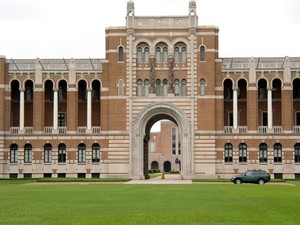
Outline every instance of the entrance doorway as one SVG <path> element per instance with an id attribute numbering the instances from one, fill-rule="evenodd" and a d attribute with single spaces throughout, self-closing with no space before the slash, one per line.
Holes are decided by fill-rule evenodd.
<path id="1" fill-rule="evenodd" d="M 180 160 L 176 160 L 181 162 L 180 169 L 181 167 L 181 174 L 183 178 L 191 178 L 193 175 L 193 162 L 192 158 L 193 154 L 193 149 L 191 149 L 191 130 L 190 123 L 185 113 L 181 109 L 174 105 L 169 103 L 156 103 L 150 105 L 142 110 L 138 115 L 135 120 L 132 128 L 132 150 L 131 154 L 132 156 L 131 165 L 132 179 L 145 179 L 149 178 L 148 169 L 152 162 L 149 162 L 149 156 L 148 152 L 151 151 L 151 146 L 149 150 L 150 131 L 151 127 L 158 121 L 163 120 L 168 120 L 173 122 L 178 127 L 178 131 L 180 135 L 180 146 L 181 156 Z M 172 166 L 167 165 L 165 169 L 171 170 Z M 164 160 L 169 162 L 171 165 L 171 160 Z M 176 156 L 173 160 L 175 164 Z M 162 163 L 159 165 L 163 165 Z"/>

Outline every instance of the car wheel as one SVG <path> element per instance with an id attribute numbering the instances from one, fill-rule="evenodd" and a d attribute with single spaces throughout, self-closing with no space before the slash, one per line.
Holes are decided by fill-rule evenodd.
<path id="1" fill-rule="evenodd" d="M 236 179 L 235 182 L 235 184 L 241 184 L 242 183 L 240 179 Z"/>
<path id="2" fill-rule="evenodd" d="M 266 182 L 262 179 L 261 179 L 257 182 L 261 185 L 264 185 L 265 183 Z"/>

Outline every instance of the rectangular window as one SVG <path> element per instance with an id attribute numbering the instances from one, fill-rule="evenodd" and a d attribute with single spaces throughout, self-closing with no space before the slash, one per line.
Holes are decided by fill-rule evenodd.
<path id="1" fill-rule="evenodd" d="M 31 163 L 32 161 L 32 150 L 30 149 L 25 149 L 24 152 L 24 163 Z"/>
<path id="2" fill-rule="evenodd" d="M 152 142 L 150 144 L 150 149 L 151 153 L 155 153 L 156 149 L 155 148 L 155 144 L 156 143 Z"/>
<path id="3" fill-rule="evenodd" d="M 10 151 L 10 163 L 17 163 L 18 159 L 18 150 L 17 149 L 13 149 L 11 150 Z"/>
<path id="4" fill-rule="evenodd" d="M 228 124 L 229 126 L 233 126 L 233 112 L 228 112 Z"/>
<path id="5" fill-rule="evenodd" d="M 44 152 L 44 163 L 51 163 L 52 159 L 52 150 L 50 149 L 45 149 Z"/>
<path id="6" fill-rule="evenodd" d="M 93 147 L 92 152 L 92 162 L 100 162 L 100 149 L 97 147 Z"/>
<path id="7" fill-rule="evenodd" d="M 64 149 L 59 149 L 58 152 L 58 161 L 59 163 L 63 163 L 66 162 L 66 150 Z"/>
<path id="8" fill-rule="evenodd" d="M 176 155 L 176 140 L 177 142 L 176 135 L 176 128 L 172 128 L 172 155 Z"/>
<path id="9" fill-rule="evenodd" d="M 85 163 L 86 159 L 86 153 L 85 148 L 79 148 L 78 151 L 78 163 Z"/>
<path id="10" fill-rule="evenodd" d="M 58 113 L 58 126 L 64 127 L 65 125 L 66 127 L 66 114 L 64 113 Z"/>
<path id="11" fill-rule="evenodd" d="M 262 126 L 268 126 L 268 113 L 266 112 L 262 112 Z"/>
<path id="12" fill-rule="evenodd" d="M 296 113 L 295 120 L 295 124 L 296 126 L 300 126 L 300 112 L 296 112 L 295 115 Z"/>

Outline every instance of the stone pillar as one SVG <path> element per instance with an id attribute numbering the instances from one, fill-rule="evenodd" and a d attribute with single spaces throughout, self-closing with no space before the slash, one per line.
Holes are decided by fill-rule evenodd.
<path id="1" fill-rule="evenodd" d="M 24 132 L 24 126 L 25 110 L 25 98 L 24 94 L 25 90 L 21 88 L 20 89 L 20 110 L 19 125 L 20 132 Z"/>
<path id="2" fill-rule="evenodd" d="M 92 127 L 92 89 L 87 89 L 87 132 L 90 133 L 91 133 Z"/>
<path id="3" fill-rule="evenodd" d="M 53 89 L 54 93 L 53 100 L 53 128 L 55 132 L 58 128 L 58 89 Z"/>
<path id="4" fill-rule="evenodd" d="M 272 100 L 272 87 L 269 87 L 268 90 L 268 130 L 271 130 L 273 127 L 273 115 Z"/>
<path id="5" fill-rule="evenodd" d="M 233 91 L 233 129 L 237 129 L 238 127 L 238 101 L 237 97 L 238 98 L 237 94 L 238 88 L 234 88 Z"/>

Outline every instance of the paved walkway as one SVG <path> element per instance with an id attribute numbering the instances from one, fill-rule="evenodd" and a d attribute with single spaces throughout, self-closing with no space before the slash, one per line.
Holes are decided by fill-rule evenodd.
<path id="1" fill-rule="evenodd" d="M 180 174 L 165 174 L 165 179 L 161 179 L 161 176 L 155 178 L 144 180 L 132 180 L 128 182 L 125 183 L 128 184 L 192 184 L 192 180 L 182 180 L 182 178 Z"/>

